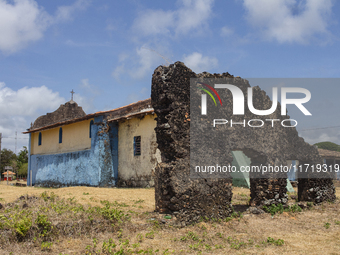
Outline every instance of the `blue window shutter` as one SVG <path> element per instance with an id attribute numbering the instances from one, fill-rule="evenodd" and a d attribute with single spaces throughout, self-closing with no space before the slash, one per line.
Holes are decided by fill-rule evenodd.
<path id="1" fill-rule="evenodd" d="M 89 138 L 92 138 L 92 136 L 91 132 L 92 126 L 94 122 L 93 120 L 90 121 L 89 132 Z"/>
<path id="2" fill-rule="evenodd" d="M 42 135 L 40 131 L 39 134 L 38 141 L 38 145 L 39 147 L 42 143 Z"/>
<path id="3" fill-rule="evenodd" d="M 59 133 L 59 143 L 62 143 L 62 129 L 60 126 Z"/>

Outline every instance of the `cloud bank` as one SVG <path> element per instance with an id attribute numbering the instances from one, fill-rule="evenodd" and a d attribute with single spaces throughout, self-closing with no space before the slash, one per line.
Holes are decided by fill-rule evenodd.
<path id="1" fill-rule="evenodd" d="M 325 1 L 313 0 L 300 1 L 294 0 L 277 0 L 273 1 L 261 0 L 244 0 L 243 4 L 246 11 L 246 18 L 250 24 L 260 30 L 265 39 L 278 41 L 280 43 L 298 43 L 303 44 L 308 43 L 311 39 L 315 38 L 319 35 L 329 35 L 330 33 L 327 28 L 329 24 L 329 18 L 331 14 L 332 4 L 332 0 L 323 0 Z"/>

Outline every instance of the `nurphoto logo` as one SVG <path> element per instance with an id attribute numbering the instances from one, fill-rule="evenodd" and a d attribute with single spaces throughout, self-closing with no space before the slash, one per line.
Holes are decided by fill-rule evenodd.
<path id="1" fill-rule="evenodd" d="M 206 88 L 199 87 L 197 88 L 206 93 L 201 93 L 201 115 L 207 115 L 207 94 L 210 96 L 216 107 L 217 103 L 214 94 L 220 102 L 221 107 L 223 107 L 221 98 L 216 89 L 226 89 L 230 91 L 232 95 L 233 105 L 233 115 L 244 115 L 245 109 L 245 97 L 243 91 L 235 85 L 229 84 L 214 84 L 214 87 L 202 82 L 196 82 Z M 307 103 L 311 99 L 311 95 L 310 91 L 304 88 L 294 87 L 281 87 L 281 115 L 283 116 L 287 115 L 287 104 L 295 105 L 304 115 L 308 116 L 312 115 L 303 104 Z M 255 109 L 253 101 L 253 87 L 247 87 L 247 103 L 249 111 L 252 113 L 259 116 L 264 116 L 272 114 L 276 111 L 278 103 L 278 87 L 272 87 L 272 105 L 270 109 L 263 110 Z M 247 121 L 248 126 L 253 127 L 262 127 L 266 121 L 271 122 L 271 126 L 274 127 L 274 121 L 280 121 L 279 119 L 251 119 Z M 286 119 L 281 121 L 282 127 L 294 127 L 298 124 L 296 120 L 292 119 Z M 224 125 L 228 123 L 232 126 L 233 122 L 226 119 L 213 119 L 213 126 L 220 125 Z M 303 94 L 304 98 L 297 98 L 291 99 L 286 96 L 290 93 L 296 93 Z M 242 122 L 233 123 L 235 124 L 241 124 L 246 127 L 246 119 Z M 255 123 L 259 123 L 256 126 Z"/>

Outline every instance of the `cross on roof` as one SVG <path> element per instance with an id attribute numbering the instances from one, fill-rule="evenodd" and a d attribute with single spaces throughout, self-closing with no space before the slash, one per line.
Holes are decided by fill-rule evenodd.
<path id="1" fill-rule="evenodd" d="M 71 99 L 73 102 L 73 95 L 75 92 L 74 93 L 73 88 L 71 92 L 70 91 L 71 95 Z"/>

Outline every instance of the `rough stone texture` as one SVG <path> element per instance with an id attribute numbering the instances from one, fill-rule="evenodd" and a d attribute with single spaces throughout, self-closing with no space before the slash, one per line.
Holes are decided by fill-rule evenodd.
<path id="1" fill-rule="evenodd" d="M 152 175 L 151 174 L 149 175 L 141 176 L 137 176 L 126 179 L 119 178 L 117 184 L 118 187 L 122 187 L 137 188 L 135 187 L 147 188 L 154 187 L 154 179 Z"/>
<path id="2" fill-rule="evenodd" d="M 77 103 L 73 101 L 69 101 L 62 105 L 55 111 L 51 113 L 47 113 L 46 115 L 41 116 L 36 119 L 33 125 L 33 129 L 46 126 L 49 125 L 63 121 L 81 117 L 85 116 L 86 114 L 83 110 Z"/>
<path id="3" fill-rule="evenodd" d="M 152 105 L 157 115 L 157 127 L 155 128 L 158 146 L 161 152 L 161 157 L 162 163 L 158 164 L 155 170 L 155 186 L 156 210 L 162 213 L 172 212 L 183 225 L 192 221 L 197 221 L 202 215 L 211 218 L 224 218 L 230 215 L 232 211 L 231 202 L 232 192 L 230 179 L 202 179 L 192 180 L 189 178 L 190 172 L 190 138 L 189 134 L 190 128 L 190 78 L 197 75 L 187 68 L 181 63 L 178 62 L 168 68 L 161 66 L 155 70 L 152 80 L 152 93 L 151 95 Z"/>
<path id="4" fill-rule="evenodd" d="M 157 123 L 156 132 L 158 147 L 161 151 L 162 161 L 155 169 L 155 185 L 156 209 L 160 212 L 173 212 L 180 221 L 185 222 L 195 221 L 201 216 L 217 218 L 228 216 L 231 211 L 231 179 L 190 179 L 190 143 L 195 143 L 196 148 L 203 148 L 192 155 L 198 159 L 206 157 L 214 157 L 215 152 L 207 152 L 200 139 L 190 140 L 190 123 L 202 117 L 199 113 L 190 114 L 190 78 L 233 78 L 233 84 L 241 89 L 247 99 L 248 81 L 238 77 L 234 78 L 229 73 L 219 74 L 212 74 L 206 73 L 196 74 L 179 61 L 167 67 L 161 66 L 155 69 L 152 79 L 152 91 L 151 95 L 152 105 L 157 115 Z M 273 127 L 254 128 L 239 126 L 223 126 L 212 140 L 216 141 L 217 136 L 221 140 L 229 143 L 214 144 L 227 163 L 232 163 L 232 151 L 241 149 L 251 160 L 251 165 L 285 165 L 287 159 L 294 159 L 311 164 L 323 163 L 316 148 L 310 145 L 300 138 L 295 128 L 283 128 L 280 124 Z M 251 195 L 251 205 L 287 203 L 286 175 L 267 176 L 267 179 L 257 178 L 256 174 L 250 173 Z M 316 179 L 316 175 L 306 172 L 303 177 L 307 178 L 299 187 L 299 199 L 317 202 L 335 199 L 335 189 L 329 176 L 325 173 L 324 179 Z M 223 106 L 211 116 L 214 120 L 223 117 L 239 122 L 245 119 L 289 119 L 289 116 L 280 116 L 281 107 L 279 103 L 275 112 L 266 116 L 258 116 L 251 113 L 246 104 L 244 116 L 232 116 L 232 95 L 227 89 L 224 96 L 229 99 L 223 101 Z M 269 109 L 272 103 L 269 97 L 258 86 L 253 88 L 254 108 L 259 109 Z M 211 135 L 212 125 L 207 123 L 199 127 L 197 131 L 203 136 L 207 134 Z M 194 99 L 200 97 L 200 93 L 197 89 Z M 208 100 L 208 110 L 214 103 Z M 309 191 L 312 187 L 314 191 Z"/>
<path id="5" fill-rule="evenodd" d="M 327 179 L 299 179 L 298 184 L 298 200 L 301 201 L 308 201 L 316 203 L 320 203 L 326 201 L 334 201 L 335 199 L 335 189 L 333 183 L 331 182 Z"/>

